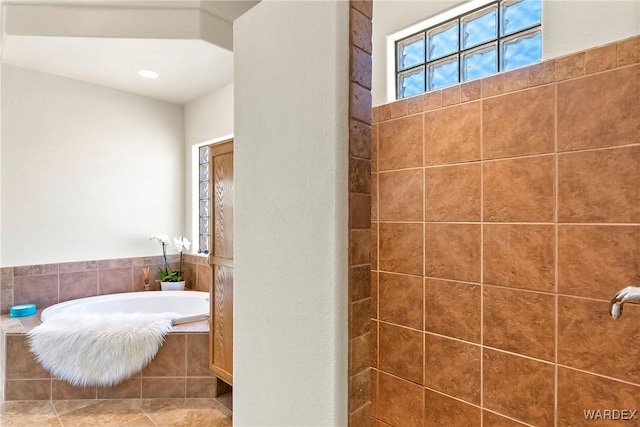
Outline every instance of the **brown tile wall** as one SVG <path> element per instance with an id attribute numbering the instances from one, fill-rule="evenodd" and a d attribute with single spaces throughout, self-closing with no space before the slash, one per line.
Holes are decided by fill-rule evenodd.
<path id="1" fill-rule="evenodd" d="M 372 167 L 371 144 L 372 100 L 371 94 L 372 48 L 372 24 L 373 0 L 350 0 L 349 5 L 349 53 L 350 57 L 349 88 L 349 180 L 347 184 L 349 193 L 349 290 L 349 329 L 348 390 L 348 423 L 350 427 L 368 427 L 371 419 L 371 370 L 369 365 L 371 352 L 370 311 L 372 304 L 370 288 L 371 272 L 370 258 L 372 237 L 371 230 L 371 194 L 372 190 L 371 171 Z M 391 206 L 388 213 L 391 217 L 401 207 Z M 397 183 L 390 179 L 385 185 L 395 188 Z"/>
<path id="2" fill-rule="evenodd" d="M 583 410 L 640 410 L 640 315 L 640 307 L 629 307 L 617 322 L 608 316 L 608 301 L 621 287 L 640 283 L 640 36 L 542 63 L 377 107 L 373 110 L 372 157 L 371 340 L 374 346 L 371 356 L 372 426 L 572 426 L 613 424 L 586 420 Z"/>
<path id="3" fill-rule="evenodd" d="M 229 390 L 229 386 L 219 380 L 208 370 L 208 357 L 209 333 L 205 332 L 173 332 L 169 334 L 157 355 L 145 369 L 137 375 L 117 385 L 110 387 L 75 387 L 64 381 L 53 378 L 35 359 L 29 348 L 27 335 L 23 333 L 2 333 L 3 344 L 1 348 L 6 349 L 6 361 L 0 374 L 3 387 L 5 400 L 46 400 L 91 399 L 154 398 L 209 398 L 216 397 Z"/>
<path id="4" fill-rule="evenodd" d="M 121 292 L 143 291 L 144 285 L 143 267 L 150 267 L 151 290 L 159 290 L 159 284 L 155 283 L 159 268 L 163 262 L 162 256 L 142 257 L 88 261 L 0 268 L 0 314 L 7 314 L 11 305 L 35 302 L 39 310 L 60 302 L 84 297 Z M 191 255 L 184 255 L 184 275 L 187 288 L 208 292 L 211 280 L 211 271 L 206 257 Z M 178 255 L 169 255 L 168 260 L 174 268 L 179 260 Z"/>

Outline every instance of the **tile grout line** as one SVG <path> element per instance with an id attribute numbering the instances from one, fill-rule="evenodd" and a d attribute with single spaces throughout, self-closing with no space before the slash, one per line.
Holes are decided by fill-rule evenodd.
<path id="1" fill-rule="evenodd" d="M 59 303 L 60 301 L 61 291 L 60 287 L 61 287 L 60 279 L 60 275 L 59 268 L 58 268 L 56 273 L 57 285 L 57 298 L 56 303 Z"/>
<path id="2" fill-rule="evenodd" d="M 511 420 L 523 425 L 527 426 L 531 426 L 531 425 L 519 420 L 495 411 L 494 410 L 486 409 L 478 405 L 464 400 L 458 397 L 453 396 L 444 392 L 429 387 L 425 387 L 425 389 L 437 394 L 441 395 L 460 402 L 473 407 L 480 409 L 480 413 L 482 414 L 482 411 L 486 411 L 507 419 Z"/>
<path id="3" fill-rule="evenodd" d="M 582 227 L 586 226 L 593 227 L 639 227 L 640 223 L 634 222 L 623 223 L 613 222 L 608 223 L 588 222 L 579 223 L 571 222 L 562 222 L 558 223 L 552 222 L 474 222 L 466 222 L 460 221 L 456 222 L 434 221 L 426 221 L 426 224 L 443 225 L 473 225 L 496 226 L 560 226 L 564 228 L 567 227 Z M 420 224 L 423 222 L 419 220 L 378 220 L 380 224 L 396 225 L 401 224 Z"/>
<path id="4" fill-rule="evenodd" d="M 426 180 L 426 169 L 425 165 L 427 160 L 426 155 L 426 129 L 425 125 L 426 119 L 426 114 L 422 113 L 421 116 L 422 131 L 421 135 L 422 139 L 422 178 L 422 237 L 421 241 L 423 248 L 423 259 L 421 285 L 422 293 L 422 340 L 421 338 L 423 360 L 422 361 L 422 386 L 426 385 L 426 364 L 427 358 L 426 335 L 424 332 L 426 331 L 426 294 L 425 290 L 426 282 L 426 264 L 427 260 L 426 247 L 426 225 L 427 209 Z M 423 424 L 425 421 L 426 414 L 424 409 L 426 404 L 426 394 L 423 389 L 423 403 L 422 407 L 423 415 Z"/>
<path id="5" fill-rule="evenodd" d="M 466 344 L 484 348 L 493 351 L 527 359 L 548 365 L 556 365 L 563 368 L 569 369 L 586 374 L 626 384 L 637 387 L 640 387 L 640 383 L 635 383 L 618 378 L 599 373 L 578 368 L 530 356 L 524 354 L 485 345 L 474 342 L 429 331 L 425 331 L 424 333 L 446 339 L 448 339 Z M 421 332 L 413 328 L 395 324 L 382 320 L 379 322 L 403 328 L 418 332 Z M 386 371 L 380 371 L 386 374 L 397 376 L 396 375 Z M 397 377 L 406 381 L 410 381 L 401 377 Z"/>
<path id="6" fill-rule="evenodd" d="M 376 167 L 376 218 L 377 222 L 376 243 L 377 250 L 376 263 L 376 271 L 379 271 L 380 258 L 380 187 L 379 160 L 380 154 L 379 150 L 380 128 L 377 124 L 375 135 L 376 136 L 375 145 L 376 159 L 375 157 Z M 379 349 L 380 345 L 380 325 L 379 321 L 380 317 L 380 287 L 379 272 L 376 275 L 376 328 L 376 349 L 375 353 L 376 361 L 376 365 L 380 367 L 380 353 Z M 375 385 L 376 389 L 376 404 L 379 399 L 379 393 L 380 389 L 379 384 L 379 373 L 376 371 L 376 381 Z M 376 416 L 379 415 L 377 409 L 376 407 Z"/>
<path id="7" fill-rule="evenodd" d="M 138 408 L 142 413 L 153 425 L 157 427 L 158 426 L 156 422 L 146 413 L 140 404 L 142 402 L 137 402 L 136 399 L 130 399 L 133 401 L 134 405 L 138 407 Z"/>
<path id="8" fill-rule="evenodd" d="M 484 427 L 484 417 L 482 412 L 484 409 L 484 396 L 485 392 L 484 379 L 484 293 L 485 289 L 484 280 L 484 219 L 484 156 L 484 129 L 483 125 L 484 119 L 484 100 L 480 99 L 480 155 L 481 159 L 480 164 L 480 226 L 480 290 L 480 400 L 481 412 L 480 427 Z"/>
<path id="9" fill-rule="evenodd" d="M 184 397 L 188 399 L 188 389 L 187 378 L 189 374 L 188 369 L 188 359 L 189 353 L 188 349 L 189 345 L 189 334 L 185 334 L 185 337 L 184 342 L 185 340 L 184 349 Z"/>
<path id="10" fill-rule="evenodd" d="M 558 142 L 558 85 L 556 82 L 554 89 L 554 147 L 555 151 L 554 160 L 554 193 L 555 198 L 554 211 L 554 233 L 555 237 L 554 248 L 554 286 L 555 290 L 554 303 L 554 426 L 558 427 L 558 360 L 559 336 L 559 318 L 558 305 L 559 299 L 558 295 L 559 263 L 558 257 L 559 251 L 558 233 L 559 199 L 559 177 Z"/>
<path id="11" fill-rule="evenodd" d="M 60 424 L 61 427 L 64 427 L 64 423 L 63 423 L 59 413 L 58 412 L 55 407 L 52 400 L 49 400 L 49 403 L 52 409 L 54 414 L 55 414 L 56 418 Z"/>
<path id="12" fill-rule="evenodd" d="M 640 146 L 640 142 L 627 142 L 609 146 L 588 147 L 586 148 L 579 148 L 560 151 L 557 151 L 556 154 L 562 156 L 574 154 L 603 151 L 608 150 L 614 150 L 618 149 L 631 148 L 635 147 Z"/>
<path id="13" fill-rule="evenodd" d="M 468 165 L 473 164 L 478 164 L 498 162 L 513 160 L 536 158 L 555 155 L 564 156 L 568 155 L 592 152 L 630 148 L 640 146 L 640 142 L 629 142 L 631 143 L 626 143 L 609 146 L 584 148 L 562 151 L 557 152 L 553 151 L 542 153 L 523 155 L 517 155 L 505 157 L 486 159 L 480 159 L 467 161 L 439 164 L 418 166 L 403 168 L 379 170 L 376 172 L 382 174 L 414 170 L 422 168 L 430 169 L 434 169 Z"/>
<path id="14" fill-rule="evenodd" d="M 636 383 L 603 374 L 574 367 L 558 363 L 557 366 L 560 368 L 567 369 L 589 375 L 609 380 L 640 388 L 640 382 Z"/>
<path id="15" fill-rule="evenodd" d="M 536 427 L 532 424 L 529 424 L 521 420 L 519 420 L 510 416 L 505 415 L 497 412 L 496 411 L 483 408 L 483 411 L 485 411 L 499 416 L 508 419 L 517 423 L 520 425 L 528 427 Z"/>

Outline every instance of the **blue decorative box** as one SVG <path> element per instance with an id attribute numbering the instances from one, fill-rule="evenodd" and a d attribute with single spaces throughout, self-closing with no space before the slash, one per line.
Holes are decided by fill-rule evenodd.
<path id="1" fill-rule="evenodd" d="M 10 317 L 24 317 L 34 315 L 36 312 L 36 304 L 22 304 L 10 307 Z"/>

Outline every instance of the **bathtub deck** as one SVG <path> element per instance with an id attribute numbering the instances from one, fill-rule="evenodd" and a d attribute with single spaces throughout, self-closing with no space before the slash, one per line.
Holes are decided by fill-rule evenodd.
<path id="1" fill-rule="evenodd" d="M 6 314 L 0 316 L 0 326 L 4 334 L 25 334 L 35 327 L 41 324 L 40 317 L 40 309 L 35 315 L 21 318 L 13 318 Z M 203 320 L 201 321 L 175 325 L 171 333 L 184 333 L 209 332 L 209 320 Z"/>
<path id="2" fill-rule="evenodd" d="M 38 314 L 22 318 L 12 318 L 7 315 L 0 316 L 0 400 L 15 401 L 89 399 L 93 400 L 110 399 L 164 399 L 168 398 L 187 399 L 215 398 L 230 391 L 230 387 L 213 375 L 209 369 L 209 325 L 208 320 L 177 325 L 166 337 L 163 345 L 153 361 L 137 375 L 115 386 L 109 387 L 76 387 L 53 377 L 40 366 L 29 349 L 26 334 L 33 328 L 41 323 Z"/>

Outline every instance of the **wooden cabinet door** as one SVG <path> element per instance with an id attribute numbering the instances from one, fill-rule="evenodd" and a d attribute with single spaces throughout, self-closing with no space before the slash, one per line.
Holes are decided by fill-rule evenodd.
<path id="1" fill-rule="evenodd" d="M 212 268 L 211 305 L 210 317 L 211 321 L 210 330 L 210 368 L 217 377 L 232 385 L 233 337 L 233 191 L 233 141 L 230 141 L 211 146 L 211 157 L 210 162 L 212 182 L 211 201 L 211 221 L 212 227 L 210 263 Z"/>

